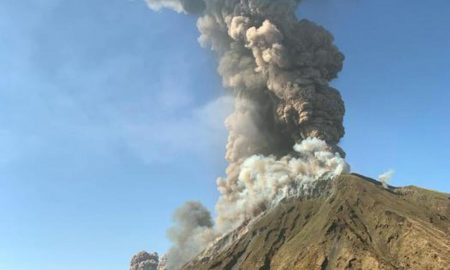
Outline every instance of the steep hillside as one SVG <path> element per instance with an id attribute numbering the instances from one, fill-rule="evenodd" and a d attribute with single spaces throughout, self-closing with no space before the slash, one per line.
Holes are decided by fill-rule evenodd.
<path id="1" fill-rule="evenodd" d="M 247 225 L 240 228 L 221 239 L 195 259 L 183 267 L 184 270 L 204 270 L 208 269 L 233 270 L 246 270 L 339 269 L 450 269 L 450 195 L 431 191 L 415 187 L 385 188 L 375 181 L 358 175 L 344 175 L 329 183 L 324 195 L 300 199 L 288 199 Z"/>

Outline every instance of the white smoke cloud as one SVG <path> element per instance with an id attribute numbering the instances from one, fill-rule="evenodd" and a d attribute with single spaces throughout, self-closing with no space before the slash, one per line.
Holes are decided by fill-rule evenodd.
<path id="1" fill-rule="evenodd" d="M 346 161 L 337 153 L 330 152 L 328 145 L 324 142 L 316 138 L 309 138 L 294 146 L 295 152 L 281 158 L 271 155 L 269 156 L 257 155 L 252 156 L 245 160 L 241 166 L 235 191 L 232 196 L 227 196 L 227 192 L 218 187 L 223 196 L 219 200 L 217 206 L 218 215 L 217 222 L 219 232 L 225 232 L 236 227 L 244 221 L 250 219 L 265 210 L 273 207 L 284 198 L 305 195 L 313 188 L 318 179 L 331 179 L 343 173 L 348 173 L 350 168 Z"/>
<path id="2" fill-rule="evenodd" d="M 390 180 L 391 180 L 395 173 L 395 171 L 391 169 L 385 172 L 378 176 L 378 179 L 382 184 L 384 188 L 388 188 L 388 184 Z"/>

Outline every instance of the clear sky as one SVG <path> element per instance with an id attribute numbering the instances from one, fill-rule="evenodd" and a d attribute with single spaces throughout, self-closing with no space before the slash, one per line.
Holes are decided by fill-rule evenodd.
<path id="1" fill-rule="evenodd" d="M 215 71 L 216 63 L 211 53 L 199 48 L 194 18 L 165 11 L 156 13 L 147 9 L 143 0 L 99 0 L 81 1 L 59 0 L 1 0 L 0 9 L 0 270 L 127 270 L 131 254 L 143 249 L 163 252 L 169 247 L 164 232 L 170 224 L 172 211 L 186 200 L 197 199 L 212 209 L 217 198 L 215 178 L 224 174 L 224 146 L 227 135 L 222 123 L 230 107 Z M 415 185 L 450 192 L 450 15 L 450 1 L 373 0 L 306 0 L 298 14 L 319 22 L 334 33 L 337 44 L 346 56 L 344 69 L 333 85 L 342 92 L 347 108 L 345 120 L 346 135 L 342 142 L 353 171 L 373 177 L 389 169 L 396 170 L 392 185 Z"/>

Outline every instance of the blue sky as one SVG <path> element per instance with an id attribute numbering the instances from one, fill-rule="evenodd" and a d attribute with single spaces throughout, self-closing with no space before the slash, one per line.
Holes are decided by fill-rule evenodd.
<path id="1" fill-rule="evenodd" d="M 40 269 L 45 270 L 112 270 L 127 269 L 130 256 L 141 249 L 164 251 L 169 246 L 164 233 L 170 224 L 172 211 L 186 200 L 197 199 L 213 209 L 216 198 L 215 177 L 223 175 L 226 134 L 222 122 L 230 107 L 215 70 L 215 60 L 210 52 L 199 48 L 194 18 L 164 11 L 156 13 L 147 9 L 143 1 L 1 0 L 0 8 L 0 270 Z M 346 135 L 342 142 L 353 171 L 374 177 L 390 168 L 396 170 L 392 185 L 415 185 L 450 192 L 450 93 L 450 19 L 443 10 L 450 10 L 450 1 L 438 0 L 428 3 L 420 1 L 305 0 L 299 15 L 319 22 L 334 33 L 337 44 L 346 56 L 345 68 L 333 83 L 343 94 L 347 109 L 345 121 Z"/>

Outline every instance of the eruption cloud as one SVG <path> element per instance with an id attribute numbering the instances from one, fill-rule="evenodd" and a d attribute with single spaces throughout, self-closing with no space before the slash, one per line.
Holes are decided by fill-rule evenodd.
<path id="1" fill-rule="evenodd" d="M 378 179 L 382 184 L 384 188 L 388 188 L 389 186 L 388 184 L 390 180 L 391 180 L 395 173 L 395 171 L 391 169 L 387 171 L 378 176 Z"/>
<path id="2" fill-rule="evenodd" d="M 168 230 L 168 236 L 174 245 L 166 254 L 168 259 L 166 263 L 167 269 L 177 269 L 190 259 L 200 252 L 202 248 L 208 243 L 214 240 L 216 236 L 213 228 L 213 222 L 209 212 L 200 202 L 187 202 L 187 203 L 175 211 L 174 216 L 175 226 Z"/>
<path id="3" fill-rule="evenodd" d="M 217 229 L 222 232 L 225 232 L 235 228 L 238 225 L 256 216 L 267 209 L 269 209 L 278 204 L 284 198 L 306 195 L 311 195 L 315 187 L 317 180 L 331 179 L 350 170 L 349 166 L 339 154 L 330 152 L 327 144 L 323 141 L 316 138 L 307 138 L 300 143 L 295 145 L 293 153 L 280 158 L 273 155 L 268 156 L 256 155 L 246 159 L 241 165 L 240 172 L 235 185 L 236 189 L 232 196 L 221 196 L 216 207 L 219 214 L 217 218 Z M 225 192 L 219 189 L 223 195 Z"/>
<path id="4" fill-rule="evenodd" d="M 151 9 L 169 8 L 179 12 L 198 16 L 197 25 L 200 33 L 199 42 L 203 47 L 212 49 L 218 57 L 218 72 L 221 76 L 225 88 L 230 90 L 234 98 L 234 111 L 227 119 L 225 124 L 229 132 L 225 158 L 229 164 L 226 170 L 226 177 L 217 180 L 220 197 L 216 206 L 217 216 L 214 226 L 208 211 L 198 203 L 189 202 L 175 213 L 176 226 L 169 231 L 169 237 L 174 245 L 167 255 L 167 270 L 177 269 L 203 249 L 215 238 L 224 234 L 276 204 L 285 197 L 300 196 L 308 192 L 319 179 L 329 179 L 351 170 L 344 159 L 346 153 L 337 145 L 344 134 L 343 119 L 345 111 L 344 103 L 338 91 L 328 84 L 342 69 L 344 56 L 333 43 L 333 36 L 322 27 L 305 19 L 298 20 L 295 12 L 301 0 L 147 0 Z"/>
<path id="5" fill-rule="evenodd" d="M 157 270 L 159 263 L 159 257 L 157 253 L 148 253 L 144 251 L 142 251 L 132 257 L 130 270 Z"/>

